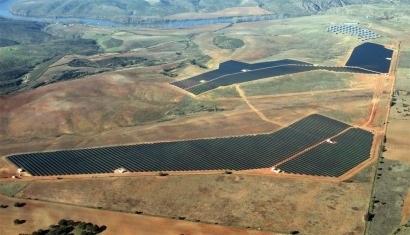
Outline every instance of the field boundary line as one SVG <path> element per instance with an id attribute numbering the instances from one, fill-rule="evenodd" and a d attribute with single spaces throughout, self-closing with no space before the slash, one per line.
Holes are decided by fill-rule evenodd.
<path id="1" fill-rule="evenodd" d="M 298 157 L 304 153 L 309 151 L 326 142 L 328 139 L 332 139 L 341 135 L 349 130 L 355 128 L 353 127 L 349 127 L 347 128 L 333 136 L 330 137 L 315 144 L 293 155 L 279 162 L 272 166 L 274 167 L 278 167 L 283 164 Z"/>

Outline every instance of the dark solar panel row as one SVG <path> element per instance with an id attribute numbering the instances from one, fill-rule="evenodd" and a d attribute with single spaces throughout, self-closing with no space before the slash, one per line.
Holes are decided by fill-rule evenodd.
<path id="1" fill-rule="evenodd" d="M 215 170 L 239 170 L 265 168 L 269 167 L 321 141 L 334 135 L 348 127 L 348 125 L 320 115 L 311 115 L 285 128 L 273 133 L 253 136 L 184 141 L 109 147 L 90 149 L 71 150 L 41 153 L 34 153 L 9 156 L 9 160 L 19 167 L 36 176 L 78 174 L 110 173 L 121 167 L 133 172 L 154 171 Z"/>
<path id="2" fill-rule="evenodd" d="M 375 72 L 373 72 L 359 68 L 347 67 L 336 67 L 322 66 L 288 65 L 283 66 L 267 68 L 259 70 L 250 70 L 250 71 L 227 75 L 223 77 L 188 88 L 186 90 L 194 94 L 200 94 L 207 91 L 215 89 L 222 86 L 226 86 L 265 78 L 285 75 L 294 73 L 311 71 L 318 70 L 323 70 L 339 72 L 362 73 L 370 74 Z"/>
<path id="3" fill-rule="evenodd" d="M 202 84 L 202 82 L 206 82 L 223 76 L 227 76 L 231 74 L 235 74 L 242 73 L 242 69 L 248 70 L 252 70 L 266 68 L 270 67 L 287 65 L 292 64 L 306 65 L 310 65 L 310 64 L 303 62 L 293 60 L 284 60 L 274 61 L 251 64 L 232 60 L 224 62 L 219 65 L 219 69 L 204 73 L 187 79 L 171 83 L 171 84 L 179 87 L 185 89 L 193 86 Z"/>
<path id="4" fill-rule="evenodd" d="M 337 177 L 342 175 L 362 162 L 369 158 L 373 140 L 373 134 L 361 129 L 351 129 L 332 140 L 334 143 L 325 142 L 309 151 L 304 153 L 297 157 L 278 166 L 278 168 L 287 173 L 290 173 L 321 176 Z"/>

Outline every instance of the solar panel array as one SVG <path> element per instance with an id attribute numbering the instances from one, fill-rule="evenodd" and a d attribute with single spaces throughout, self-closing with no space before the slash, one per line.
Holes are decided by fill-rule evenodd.
<path id="1" fill-rule="evenodd" d="M 356 26 L 348 25 L 331 25 L 326 28 L 327 33 L 328 32 L 332 32 L 338 34 L 338 33 L 343 34 L 347 34 L 352 36 L 356 36 L 361 40 L 365 41 L 366 40 L 379 38 L 382 36 L 381 35 L 372 31 L 367 29 L 363 29 Z"/>
<path id="2" fill-rule="evenodd" d="M 171 83 L 172 84 L 183 89 L 187 89 L 187 88 L 195 86 L 200 85 L 204 82 L 208 82 L 215 79 L 222 78 L 227 75 L 238 74 L 242 73 L 242 70 L 246 70 L 248 71 L 261 69 L 266 68 L 281 66 L 293 64 L 304 65 L 311 65 L 311 64 L 303 62 L 292 60 L 284 59 L 286 60 L 282 60 L 274 61 L 251 64 L 246 63 L 232 60 L 224 62 L 220 64 L 218 69 L 211 71 L 183 80 Z"/>
<path id="3" fill-rule="evenodd" d="M 111 173 L 115 170 L 122 167 L 129 171 L 135 172 L 154 171 L 180 171 L 203 170 L 240 170 L 264 168 L 270 167 L 309 147 L 335 135 L 346 129 L 350 125 L 319 115 L 313 114 L 287 127 L 273 133 L 260 135 L 198 140 L 191 140 L 183 141 L 108 147 L 89 149 L 71 150 L 14 155 L 7 157 L 11 162 L 35 176 L 83 174 Z M 347 142 L 357 141 L 353 139 Z"/>
<path id="4" fill-rule="evenodd" d="M 351 129 L 341 135 L 333 139 L 334 143 L 325 142 L 309 151 L 306 152 L 297 157 L 278 166 L 277 167 L 285 172 L 290 173 L 322 176 L 337 177 L 342 175 L 362 162 L 369 158 L 373 139 L 373 134 L 369 132 L 359 129 Z"/>

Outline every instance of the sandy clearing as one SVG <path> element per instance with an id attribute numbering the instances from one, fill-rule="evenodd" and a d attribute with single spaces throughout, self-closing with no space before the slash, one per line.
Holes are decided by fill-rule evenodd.
<path id="1" fill-rule="evenodd" d="M 383 156 L 389 159 L 402 161 L 406 162 L 410 162 L 410 136 L 409 129 L 403 127 L 410 126 L 410 121 L 406 120 L 390 119 L 388 125 L 386 136 L 387 140 L 386 144 L 385 144 L 387 151 L 383 153 Z"/>
<path id="2" fill-rule="evenodd" d="M 171 235 L 180 234 L 220 234 L 259 235 L 275 234 L 272 233 L 240 229 L 229 227 L 185 221 L 153 217 L 103 210 L 94 209 L 48 202 L 10 198 L 5 196 L 0 195 L 0 203 L 8 205 L 10 207 L 1 210 L 0 217 L 1 224 L 0 231 L 4 235 L 20 233 L 25 233 L 30 234 L 34 231 L 41 228 L 46 229 L 50 224 L 55 224 L 61 219 L 71 219 L 75 221 L 84 221 L 107 226 L 107 230 L 101 234 L 107 235 L 112 234 L 116 235 L 121 234 L 142 234 L 146 235 L 151 234 L 167 234 Z M 24 224 L 16 226 L 12 223 L 15 218 L 27 220 Z M 13 206 L 14 202 L 25 202 L 26 206 L 19 208 Z"/>

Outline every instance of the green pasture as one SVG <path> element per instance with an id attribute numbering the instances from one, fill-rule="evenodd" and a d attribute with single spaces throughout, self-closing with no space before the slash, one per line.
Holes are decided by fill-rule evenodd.
<path id="1" fill-rule="evenodd" d="M 324 90 L 330 90 L 348 88 L 350 82 L 354 79 L 352 74 L 344 73 L 337 73 L 325 71 L 312 71 L 300 73 L 292 74 L 276 77 L 258 80 L 250 82 L 244 83 L 241 87 L 249 96 L 260 95 L 280 94 L 304 92 Z"/>

